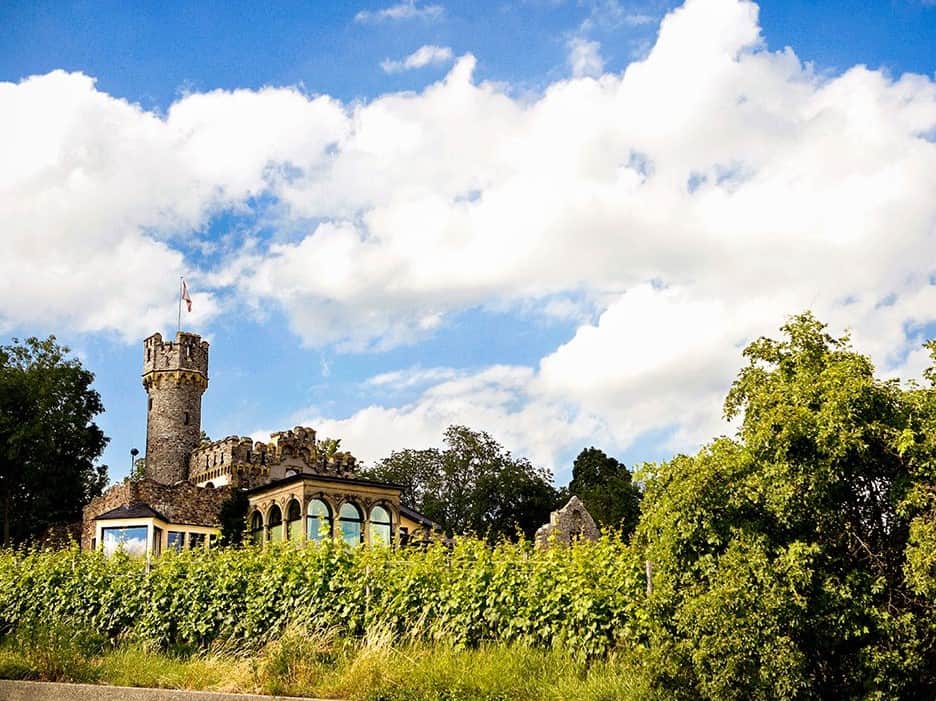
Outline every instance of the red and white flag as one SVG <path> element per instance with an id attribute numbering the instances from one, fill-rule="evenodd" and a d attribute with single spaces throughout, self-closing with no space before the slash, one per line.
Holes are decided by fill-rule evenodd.
<path id="1" fill-rule="evenodd" d="M 185 301 L 187 306 L 187 311 L 191 313 L 192 307 L 192 301 L 187 288 L 187 284 L 183 278 L 182 283 L 181 299 Z"/>

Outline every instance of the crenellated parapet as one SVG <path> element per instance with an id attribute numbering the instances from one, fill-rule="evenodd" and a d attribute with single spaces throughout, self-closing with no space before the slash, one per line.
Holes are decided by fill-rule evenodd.
<path id="1" fill-rule="evenodd" d="M 255 487 L 295 474 L 326 475 L 352 477 L 356 474 L 356 459 L 348 452 L 338 452 L 326 457 L 317 446 L 315 430 L 308 427 L 296 427 L 291 430 L 273 433 L 269 442 L 255 442 L 249 437 L 230 436 L 221 440 L 203 444 L 192 452 L 189 462 L 189 480 L 196 484 L 218 486 L 229 484 L 244 487 Z"/>
<path id="2" fill-rule="evenodd" d="M 207 380 L 208 370 L 208 357 L 209 343 L 201 339 L 200 335 L 191 333 L 179 332 L 175 340 L 165 341 L 160 333 L 156 333 L 144 340 L 144 362 L 143 373 L 145 377 L 148 373 L 169 370 L 177 371 L 186 370 L 203 375 Z"/>

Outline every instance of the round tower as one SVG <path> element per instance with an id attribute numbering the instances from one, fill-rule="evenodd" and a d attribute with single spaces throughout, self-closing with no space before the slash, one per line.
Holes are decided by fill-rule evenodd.
<path id="1" fill-rule="evenodd" d="M 142 381 L 148 397 L 145 476 L 161 483 L 171 484 L 188 478 L 189 455 L 200 444 L 201 424 L 201 398 L 208 385 L 208 344 L 195 334 L 179 332 L 174 341 L 165 342 L 159 332 L 144 340 L 144 367 Z"/>

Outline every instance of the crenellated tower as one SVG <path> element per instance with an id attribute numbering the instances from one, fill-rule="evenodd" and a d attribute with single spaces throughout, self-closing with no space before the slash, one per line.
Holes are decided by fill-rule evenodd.
<path id="1" fill-rule="evenodd" d="M 147 427 L 145 475 L 159 483 L 170 484 L 187 479 L 190 454 L 199 446 L 201 430 L 201 398 L 208 385 L 208 344 L 197 334 L 178 332 L 175 341 L 164 341 L 161 334 L 157 333 L 144 340 L 144 367 L 142 381 L 148 396 Z"/>

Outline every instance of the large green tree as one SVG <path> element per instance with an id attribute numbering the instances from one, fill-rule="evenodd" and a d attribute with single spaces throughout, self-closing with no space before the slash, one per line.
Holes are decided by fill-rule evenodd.
<path id="1" fill-rule="evenodd" d="M 54 337 L 43 340 L 31 338 L 0 347 L 0 520 L 0 534 L 3 544 L 22 542 L 39 534 L 49 525 L 80 520 L 82 506 L 92 497 L 100 494 L 107 481 L 106 466 L 95 465 L 108 440 L 93 419 L 104 410 L 99 395 L 92 387 L 94 376 L 69 354 L 69 350 L 57 344 Z"/>
<path id="2" fill-rule="evenodd" d="M 366 471 L 365 475 L 373 479 L 389 481 L 402 485 L 402 501 L 440 524 L 448 534 L 473 533 L 493 539 L 515 536 L 518 530 L 529 537 L 548 519 L 550 511 L 555 508 L 557 496 L 548 471 L 534 467 L 527 459 L 514 457 L 489 434 L 462 426 L 451 426 L 444 432 L 444 449 L 406 450 L 396 451 Z"/>
<path id="3" fill-rule="evenodd" d="M 573 463 L 572 476 L 568 489 L 570 493 L 579 497 L 599 526 L 615 529 L 626 537 L 633 531 L 638 521 L 640 510 L 640 492 L 626 466 L 597 448 L 591 447 L 582 450 Z"/>
<path id="4" fill-rule="evenodd" d="M 694 456 L 646 467 L 642 517 L 635 535 L 635 619 L 656 687 L 665 698 L 751 699 L 810 698 L 933 698 L 936 692 L 932 604 L 923 583 L 915 591 L 905 575 L 910 531 L 907 502 L 917 477 L 913 462 L 932 465 L 932 396 L 906 390 L 895 380 L 879 380 L 869 359 L 853 350 L 847 337 L 835 338 L 808 312 L 788 321 L 779 340 L 761 338 L 743 351 L 748 360 L 726 398 L 725 414 L 741 423 L 736 439 L 720 438 Z M 649 595 L 640 596 L 647 568 Z"/>

